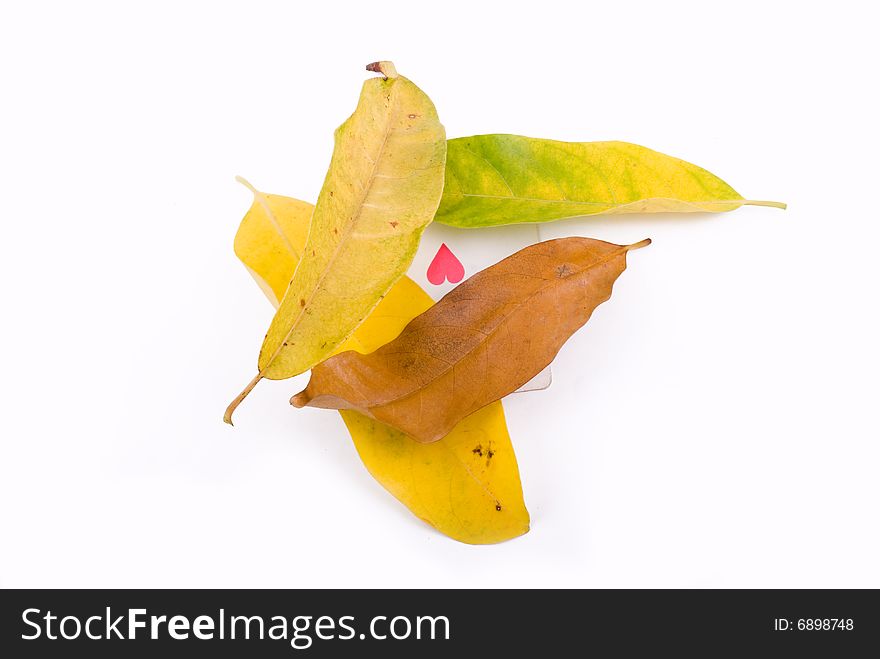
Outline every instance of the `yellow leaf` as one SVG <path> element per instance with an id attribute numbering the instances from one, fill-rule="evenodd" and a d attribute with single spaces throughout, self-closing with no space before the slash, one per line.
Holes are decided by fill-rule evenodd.
<path id="1" fill-rule="evenodd" d="M 529 516 L 524 503 L 515 455 L 508 435 L 501 402 L 495 402 L 464 419 L 443 440 L 430 444 L 419 444 L 399 431 L 354 411 L 340 411 L 363 462 L 374 478 L 416 515 L 453 539 L 470 544 L 490 544 L 504 541 L 526 533 L 529 529 Z"/>
<path id="2" fill-rule="evenodd" d="M 442 194 L 446 149 L 445 133 L 431 100 L 409 80 L 397 74 L 390 62 L 381 62 L 367 67 L 386 76 L 365 81 L 356 111 L 336 130 L 333 157 L 316 205 L 301 258 L 266 335 L 258 359 L 258 375 L 230 405 L 223 419 L 230 423 L 234 409 L 262 378 L 283 379 L 302 373 L 332 354 L 356 329 L 411 264 L 424 228 L 431 222 Z"/>
<path id="3" fill-rule="evenodd" d="M 443 440 L 427 445 L 418 443 L 398 431 L 353 411 L 340 412 L 359 454 L 372 476 L 416 515 L 450 537 L 469 544 L 489 544 L 507 540 L 527 532 L 529 528 L 529 515 L 524 503 L 516 458 L 507 430 L 502 404 L 498 401 L 465 418 Z M 254 190 L 255 200 L 242 222 L 235 239 L 235 251 L 276 307 L 306 241 L 306 230 L 313 207 L 307 203 L 276 195 L 265 195 Z M 412 279 L 402 277 L 339 351 L 350 350 L 368 353 L 393 340 L 411 319 L 428 309 L 434 302 Z"/>

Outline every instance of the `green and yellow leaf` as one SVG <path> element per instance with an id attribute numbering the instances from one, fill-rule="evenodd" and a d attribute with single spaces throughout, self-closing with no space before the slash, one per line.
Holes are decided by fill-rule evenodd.
<path id="1" fill-rule="evenodd" d="M 685 161 L 633 144 L 618 141 L 576 143 L 501 134 L 489 134 L 449 140 L 444 191 L 435 221 L 467 229 L 523 222 L 543 222 L 578 216 L 608 214 L 670 212 L 725 212 L 747 205 L 759 205 L 786 208 L 783 203 L 746 200 L 729 185 L 708 171 Z"/>

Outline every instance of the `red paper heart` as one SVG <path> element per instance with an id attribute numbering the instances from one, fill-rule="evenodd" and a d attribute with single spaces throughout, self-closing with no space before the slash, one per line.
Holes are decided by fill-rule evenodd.
<path id="1" fill-rule="evenodd" d="M 464 269 L 463 265 L 447 246 L 442 243 L 427 270 L 427 278 L 430 283 L 435 285 L 439 285 L 443 283 L 445 279 L 454 284 L 460 282 L 464 276 Z"/>

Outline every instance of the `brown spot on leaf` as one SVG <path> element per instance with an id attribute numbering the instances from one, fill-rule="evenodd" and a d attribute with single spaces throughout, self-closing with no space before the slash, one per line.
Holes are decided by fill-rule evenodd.
<path id="1" fill-rule="evenodd" d="M 390 221 L 389 224 L 393 227 L 391 228 L 396 228 L 399 224 L 399 222 L 395 221 Z"/>
<path id="2" fill-rule="evenodd" d="M 417 118 L 419 115 L 414 113 L 410 113 L 408 116 L 408 118 L 413 119 Z"/>
<path id="3" fill-rule="evenodd" d="M 482 457 L 483 453 L 481 444 L 478 444 L 472 451 L 472 453 Z"/>
<path id="4" fill-rule="evenodd" d="M 497 501 L 495 507 L 496 511 L 500 512 L 502 511 L 502 507 L 500 503 L 498 502 Z"/>
<path id="5" fill-rule="evenodd" d="M 559 278 L 563 278 L 571 274 L 572 270 L 567 263 L 562 265 L 558 266 L 556 270 L 556 276 Z"/>
<path id="6" fill-rule="evenodd" d="M 304 307 L 305 307 L 306 303 L 305 299 L 303 298 L 300 299 L 300 304 L 301 308 Z"/>

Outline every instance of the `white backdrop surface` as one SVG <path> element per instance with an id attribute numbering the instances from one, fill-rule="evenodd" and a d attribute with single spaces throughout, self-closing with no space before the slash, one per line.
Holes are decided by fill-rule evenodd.
<path id="1" fill-rule="evenodd" d="M 680 2 L 413 3 L 281 2 L 5 3 L 0 13 L 0 217 L 2 221 L 2 453 L 0 459 L 0 586 L 512 586 L 867 586 L 880 587 L 878 380 L 878 270 L 876 37 L 868 3 Z M 495 547 L 471 547 L 449 541 L 412 516 L 366 474 L 336 413 L 293 410 L 285 401 L 306 381 L 263 382 L 239 410 L 235 430 L 220 422 L 224 406 L 250 377 L 272 310 L 231 251 L 232 238 L 251 195 L 232 178 L 240 173 L 263 190 L 315 200 L 333 147 L 332 130 L 353 110 L 368 61 L 390 59 L 431 96 L 451 137 L 498 131 L 576 141 L 618 139 L 639 143 L 707 167 L 749 198 L 787 200 L 789 211 L 750 207 L 725 215 L 575 219 L 543 227 L 544 237 L 583 235 L 624 243 L 652 237 L 653 246 L 632 254 L 613 296 L 561 350 L 550 390 L 513 396 L 504 402 L 533 522 L 529 535 Z"/>

